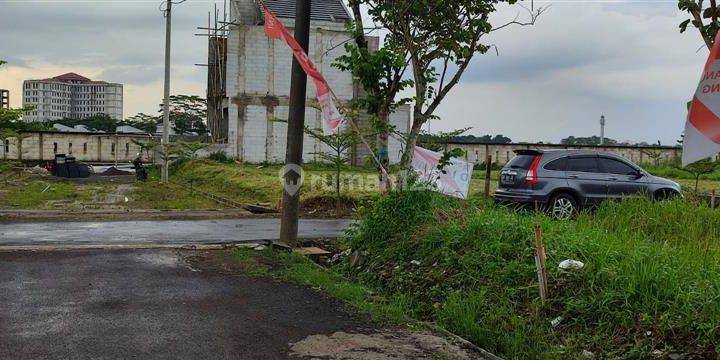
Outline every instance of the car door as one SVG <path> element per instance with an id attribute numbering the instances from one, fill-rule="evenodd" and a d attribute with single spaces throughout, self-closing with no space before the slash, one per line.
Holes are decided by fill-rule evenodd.
<path id="1" fill-rule="evenodd" d="M 568 186 L 576 190 L 583 198 L 584 205 L 598 203 L 607 197 L 607 176 L 601 172 L 597 155 L 577 155 L 568 157 L 567 172 L 567 176 Z"/>
<path id="2" fill-rule="evenodd" d="M 599 159 L 601 168 L 608 180 L 608 196 L 612 198 L 620 198 L 630 196 L 637 196 L 641 195 L 648 190 L 648 185 L 647 178 L 642 176 L 640 170 L 621 160 L 601 155 Z"/>

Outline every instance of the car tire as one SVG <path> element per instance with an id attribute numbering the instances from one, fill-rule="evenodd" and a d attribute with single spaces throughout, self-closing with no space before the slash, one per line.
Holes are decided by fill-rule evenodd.
<path id="1" fill-rule="evenodd" d="M 560 193 L 553 196 L 548 204 L 548 210 L 551 216 L 556 219 L 560 220 L 564 220 L 572 218 L 578 211 L 578 203 L 574 196 L 570 194 L 566 193 Z"/>

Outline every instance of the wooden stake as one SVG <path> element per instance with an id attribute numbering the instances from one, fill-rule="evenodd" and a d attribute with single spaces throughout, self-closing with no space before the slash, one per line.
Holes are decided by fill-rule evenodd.
<path id="1" fill-rule="evenodd" d="M 714 188 L 711 193 L 711 209 L 715 209 L 716 201 L 716 192 Z"/>
<path id="2" fill-rule="evenodd" d="M 546 257 L 542 237 L 542 230 L 540 224 L 535 224 L 535 236 L 536 252 L 535 259 L 536 265 L 539 284 L 539 290 L 541 299 L 544 304 L 547 297 L 547 276 L 545 264 Z"/>
<path id="3" fill-rule="evenodd" d="M 492 157 L 490 154 L 486 154 L 486 168 L 485 179 L 484 190 L 484 194 L 486 198 L 490 196 L 490 181 L 492 166 Z"/>

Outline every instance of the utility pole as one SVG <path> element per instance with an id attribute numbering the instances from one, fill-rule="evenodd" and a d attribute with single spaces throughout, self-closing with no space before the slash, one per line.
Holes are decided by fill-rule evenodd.
<path id="1" fill-rule="evenodd" d="M 166 183 L 168 182 L 169 174 L 169 156 L 168 152 L 169 138 L 169 104 L 170 82 L 170 63 L 171 41 L 171 16 L 172 2 L 171 0 L 167 0 L 165 12 L 166 22 L 165 54 L 164 83 L 163 117 L 163 133 L 161 150 L 163 154 L 163 160 L 161 176 L 161 182 Z"/>
<path id="2" fill-rule="evenodd" d="M 300 193 L 300 188 L 293 192 L 289 192 L 290 184 L 299 184 L 302 175 L 298 172 L 302 163 L 306 94 L 307 86 L 307 75 L 293 56 L 289 105 L 289 116 L 287 130 L 286 165 L 283 177 L 284 188 L 283 192 L 282 213 L 280 233 L 280 241 L 294 247 L 297 243 Z M 308 52 L 311 0 L 296 0 L 296 9 L 294 29 L 294 38 L 307 54 Z"/>
<path id="3" fill-rule="evenodd" d="M 600 122 L 601 129 L 600 136 L 600 145 L 604 145 L 605 141 L 604 130 L 606 121 L 604 115 L 601 115 Z"/>

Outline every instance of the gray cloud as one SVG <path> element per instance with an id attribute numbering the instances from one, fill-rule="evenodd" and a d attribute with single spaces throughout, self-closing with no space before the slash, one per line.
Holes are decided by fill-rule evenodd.
<path id="1" fill-rule="evenodd" d="M 158 8 L 159 1 L 115 1 L 79 2 L 65 1 L 21 2 L 11 1 L 3 4 L 3 10 L 0 14 L 0 54 L 14 54 L 7 57 L 25 66 L 32 62 L 61 64 L 69 66 L 134 66 L 163 64 L 164 19 Z M 207 18 L 206 12 L 212 9 L 212 1 L 200 2 L 196 1 L 177 5 L 173 14 L 173 64 L 192 64 L 205 58 L 205 39 L 194 35 L 195 27 L 204 25 Z M 27 20 L 32 18 L 31 27 Z"/>
<path id="2" fill-rule="evenodd" d="M 704 48 L 697 52 L 700 39 L 694 32 L 679 34 L 677 24 L 685 17 L 672 6 L 631 3 L 604 4 L 572 2 L 554 4 L 534 27 L 516 27 L 494 33 L 486 40 L 499 46 L 500 56 L 489 54 L 477 57 L 458 87 L 438 110 L 442 120 L 431 123 L 431 130 L 448 130 L 471 126 L 474 134 L 501 133 L 522 141 L 557 141 L 568 135 L 592 135 L 598 132 L 598 119 L 601 113 L 608 117 L 608 135 L 619 140 L 647 141 L 673 144 L 682 130 L 686 115 L 685 104 L 693 95 L 707 52 Z M 514 16 L 515 12 L 506 10 L 499 13 L 493 20 L 499 23 Z"/>
<path id="3" fill-rule="evenodd" d="M 553 4 L 534 27 L 514 27 L 493 33 L 486 41 L 499 47 L 500 56 L 488 54 L 476 58 L 460 83 L 437 112 L 443 119 L 431 123 L 432 130 L 447 130 L 471 126 L 475 134 L 504 133 L 517 141 L 557 140 L 568 135 L 591 135 L 597 133 L 597 120 L 602 112 L 608 117 L 608 136 L 621 140 L 674 142 L 682 128 L 685 115 L 684 105 L 694 91 L 707 51 L 696 52 L 702 43 L 694 30 L 680 35 L 676 26 L 687 16 L 678 12 L 673 2 L 628 1 L 616 3 L 569 1 L 535 1 L 535 7 Z M 13 72 L 14 77 L 42 78 L 55 75 L 56 69 L 89 69 L 101 79 L 127 84 L 125 114 L 130 115 L 140 112 L 154 113 L 161 98 L 164 36 L 164 20 L 158 9 L 159 1 L 32 1 L 4 1 L 0 13 L 0 56 L 18 69 Z M 205 70 L 192 64 L 206 62 L 206 38 L 194 36 L 197 26 L 205 26 L 214 1 L 189 1 L 174 7 L 173 28 L 173 92 L 205 94 Z M 516 7 L 501 11 L 492 18 L 497 25 L 515 17 Z M 11 71 L 0 71 L 0 82 L 4 87 Z"/>

